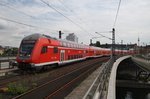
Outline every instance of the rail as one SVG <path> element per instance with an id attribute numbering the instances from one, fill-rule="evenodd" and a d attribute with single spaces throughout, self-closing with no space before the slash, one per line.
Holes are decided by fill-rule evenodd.
<path id="1" fill-rule="evenodd" d="M 16 60 L 16 57 L 0 57 L 0 70 L 4 69 L 8 69 L 12 68 L 17 64 L 15 60 Z M 5 66 L 2 66 L 3 65 Z M 7 66 L 6 67 L 6 65 L 7 65 Z M 2 69 L 2 67 L 3 67 L 3 68 Z"/>
<path id="2" fill-rule="evenodd" d="M 106 63 L 103 64 L 100 68 L 101 68 L 99 74 L 96 78 L 93 83 L 90 87 L 89 89 L 84 96 L 83 99 L 105 99 L 107 95 L 108 83 L 111 69 L 114 62 L 114 59 L 113 58 L 111 59 Z"/>

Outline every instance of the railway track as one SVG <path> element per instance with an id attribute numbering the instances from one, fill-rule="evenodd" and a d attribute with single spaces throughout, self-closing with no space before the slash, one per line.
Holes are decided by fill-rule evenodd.
<path id="1" fill-rule="evenodd" d="M 65 97 L 67 94 L 85 78 L 93 71 L 103 63 L 101 62 L 104 62 L 108 60 L 108 58 L 104 57 L 102 58 L 98 58 L 90 60 L 75 64 L 70 65 L 72 66 L 68 66 L 61 68 L 60 68 L 52 73 L 54 74 L 44 79 L 39 82 L 38 87 L 37 87 L 26 92 L 13 98 L 14 99 L 27 99 L 32 97 L 34 99 L 44 99 L 42 98 L 49 99 L 53 98 L 57 99 Z M 60 72 L 59 70 L 63 70 Z"/>

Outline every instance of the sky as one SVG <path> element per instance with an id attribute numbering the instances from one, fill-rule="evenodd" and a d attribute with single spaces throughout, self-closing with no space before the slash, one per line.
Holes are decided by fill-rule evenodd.
<path id="1" fill-rule="evenodd" d="M 93 43 L 99 40 L 101 44 L 110 43 L 112 40 L 102 37 L 94 32 L 98 32 L 107 37 L 111 38 L 112 34 L 109 32 L 115 27 L 115 34 L 116 44 L 121 43 L 122 39 L 124 44 L 133 44 L 138 43 L 138 36 L 140 39 L 140 45 L 150 45 L 150 39 L 149 41 L 150 35 L 150 0 L 121 0 L 121 3 L 117 19 L 115 26 L 113 27 L 118 7 L 119 0 L 0 0 L 0 45 L 5 46 L 10 46 L 19 47 L 21 41 L 24 37 L 34 33 L 46 34 L 47 35 L 58 38 L 58 31 L 60 30 L 65 34 L 61 35 L 63 40 L 69 33 L 75 33 L 79 40 L 78 43 L 89 44 L 91 39 L 93 39 Z"/>

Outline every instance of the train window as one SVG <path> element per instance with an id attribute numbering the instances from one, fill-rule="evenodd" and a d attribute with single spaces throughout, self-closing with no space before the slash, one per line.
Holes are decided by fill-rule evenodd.
<path id="1" fill-rule="evenodd" d="M 68 60 L 70 60 L 70 55 L 68 55 Z"/>
<path id="2" fill-rule="evenodd" d="M 47 53 L 47 46 L 44 46 L 42 49 L 41 53 Z"/>
<path id="3" fill-rule="evenodd" d="M 71 44 L 69 42 L 68 45 L 69 49 L 71 46 Z"/>
<path id="4" fill-rule="evenodd" d="M 70 47 L 72 47 L 72 44 L 70 42 Z"/>
<path id="5" fill-rule="evenodd" d="M 58 53 L 58 47 L 54 47 L 54 52 L 55 54 Z"/>
<path id="6" fill-rule="evenodd" d="M 78 55 L 76 55 L 77 60 L 78 59 Z"/>
<path id="7" fill-rule="evenodd" d="M 73 55 L 71 55 L 71 59 L 73 59 Z"/>
<path id="8" fill-rule="evenodd" d="M 63 44 L 64 43 L 60 42 L 60 46 L 63 46 Z"/>
<path id="9" fill-rule="evenodd" d="M 87 49 L 86 52 L 87 53 L 88 53 Z"/>
<path id="10" fill-rule="evenodd" d="M 62 42 L 62 47 L 64 47 L 64 42 Z"/>
<path id="11" fill-rule="evenodd" d="M 77 48 L 77 44 L 75 44 L 75 48 Z"/>
<path id="12" fill-rule="evenodd" d="M 62 47 L 64 47 L 64 42 L 62 42 Z"/>
<path id="13" fill-rule="evenodd" d="M 65 41 L 64 43 L 64 47 L 68 46 L 67 45 Z"/>
<path id="14" fill-rule="evenodd" d="M 73 49 L 74 48 L 74 44 L 72 44 Z"/>
<path id="15" fill-rule="evenodd" d="M 74 55 L 74 59 L 76 59 L 76 55 Z"/>
<path id="16" fill-rule="evenodd" d="M 68 47 L 70 47 L 70 43 L 68 43 Z"/>
<path id="17" fill-rule="evenodd" d="M 69 47 L 69 43 L 67 43 L 67 47 Z"/>

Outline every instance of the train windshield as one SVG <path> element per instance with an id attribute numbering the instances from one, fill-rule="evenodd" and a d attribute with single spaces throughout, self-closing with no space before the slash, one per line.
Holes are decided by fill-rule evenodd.
<path id="1" fill-rule="evenodd" d="M 20 54 L 24 54 L 24 56 L 29 55 L 31 55 L 32 51 L 34 47 L 35 43 L 23 43 L 20 48 Z"/>
<path id="2" fill-rule="evenodd" d="M 33 44 L 25 44 L 21 46 L 21 51 L 22 53 L 31 54 L 32 50 L 34 46 Z"/>

